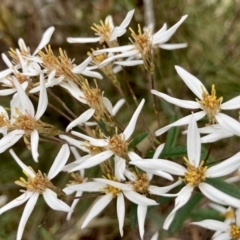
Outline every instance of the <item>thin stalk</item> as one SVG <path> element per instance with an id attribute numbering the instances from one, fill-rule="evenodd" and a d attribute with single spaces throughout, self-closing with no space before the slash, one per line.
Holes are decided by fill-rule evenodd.
<path id="1" fill-rule="evenodd" d="M 60 103 L 63 107 L 73 118 L 77 118 L 77 114 L 76 116 L 66 105 L 62 100 L 58 97 L 49 89 L 47 89 L 47 91 L 54 99 Z"/>

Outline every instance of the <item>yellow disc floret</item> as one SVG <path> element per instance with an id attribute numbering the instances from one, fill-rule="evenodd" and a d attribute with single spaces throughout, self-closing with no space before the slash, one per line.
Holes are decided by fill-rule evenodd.
<path id="1" fill-rule="evenodd" d="M 185 156 L 184 158 L 187 168 L 187 172 L 185 173 L 185 177 L 184 179 L 185 183 L 190 185 L 194 187 L 196 186 L 205 180 L 206 176 L 205 175 L 206 169 L 207 171 L 207 166 L 203 167 L 204 163 L 203 160 L 200 165 L 198 167 L 192 166 L 189 162 L 189 161 Z"/>

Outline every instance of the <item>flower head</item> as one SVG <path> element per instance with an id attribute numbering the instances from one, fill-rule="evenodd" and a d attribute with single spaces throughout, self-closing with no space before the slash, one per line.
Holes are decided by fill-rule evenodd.
<path id="1" fill-rule="evenodd" d="M 65 202 L 59 199 L 66 200 L 66 196 L 64 192 L 52 184 L 51 180 L 60 172 L 67 161 L 70 154 L 70 152 L 67 144 L 63 145 L 54 161 L 54 162 L 48 174 L 44 174 L 40 171 L 36 172 L 31 168 L 26 166 L 17 156 L 11 148 L 10 152 L 15 160 L 22 169 L 27 177 L 27 181 L 26 179 L 22 178 L 15 183 L 27 189 L 25 190 L 21 190 L 25 193 L 18 197 L 1 208 L 0 209 L 0 214 L 1 214 L 12 208 L 16 207 L 22 204 L 27 201 L 27 203 L 24 209 L 19 225 L 17 235 L 17 240 L 21 239 L 27 221 L 32 212 L 40 194 L 42 194 L 47 204 L 53 209 L 58 211 L 62 211 L 69 212 L 71 209 Z"/>
<path id="2" fill-rule="evenodd" d="M 223 98 L 221 97 L 217 97 L 216 92 L 215 85 L 212 85 L 212 90 L 210 95 L 200 80 L 195 77 L 180 67 L 176 65 L 176 70 L 182 79 L 190 89 L 197 97 L 196 101 L 181 100 L 176 98 L 171 97 L 163 93 L 159 92 L 155 90 L 151 90 L 152 94 L 162 98 L 169 102 L 181 107 L 189 109 L 199 109 L 203 110 L 194 114 L 197 121 L 207 115 L 209 120 L 209 124 L 213 124 L 217 123 L 221 126 L 228 131 L 240 136 L 240 123 L 234 119 L 230 117 L 225 114 L 221 113 L 222 110 L 229 110 L 236 109 L 240 108 L 240 96 L 234 98 L 222 104 Z M 192 115 L 188 116 L 183 118 L 156 131 L 155 135 L 161 135 L 169 129 L 174 126 L 179 126 L 188 124 Z"/>

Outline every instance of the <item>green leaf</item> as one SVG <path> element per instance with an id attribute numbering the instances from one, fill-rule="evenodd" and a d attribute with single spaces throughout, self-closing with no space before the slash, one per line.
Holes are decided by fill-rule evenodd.
<path id="1" fill-rule="evenodd" d="M 98 122 L 101 129 L 103 133 L 107 136 L 108 136 L 108 134 L 105 122 L 101 119 L 100 118 L 99 122 Z"/>
<path id="2" fill-rule="evenodd" d="M 207 209 L 201 209 L 201 211 L 197 210 L 194 210 L 190 215 L 191 220 L 194 221 L 201 221 L 207 219 L 212 219 L 216 220 L 223 221 L 224 219 L 223 215 L 217 211 L 213 209 L 209 209 L 211 208 Z"/>
<path id="3" fill-rule="evenodd" d="M 137 204 L 133 203 L 131 203 L 130 214 L 130 226 L 133 228 L 135 228 L 137 224 L 137 206 L 138 208 Z"/>
<path id="4" fill-rule="evenodd" d="M 240 191 L 239 187 L 236 186 L 228 183 L 223 180 L 220 178 L 207 178 L 205 181 L 205 182 L 219 190 L 229 195 L 238 199 L 240 199 Z"/>
<path id="5" fill-rule="evenodd" d="M 160 155 L 161 158 L 174 158 L 184 156 L 188 155 L 187 154 L 187 148 L 184 146 L 177 146 L 169 149 L 165 149 L 165 147 L 163 151 Z"/>
<path id="6" fill-rule="evenodd" d="M 169 232 L 172 234 L 178 231 L 182 226 L 184 222 L 187 218 L 189 218 L 191 212 L 196 206 L 199 203 L 203 196 L 201 193 L 195 193 L 191 198 L 182 208 L 178 210 L 174 219 L 169 229 Z"/>
<path id="7" fill-rule="evenodd" d="M 133 140 L 129 146 L 131 148 L 137 145 L 142 141 L 148 136 L 148 133 L 143 133 L 141 134 L 135 138 Z"/>
<path id="8" fill-rule="evenodd" d="M 179 127 L 174 127 L 172 128 L 168 131 L 167 136 L 165 143 L 165 148 L 170 148 L 175 146 L 179 133 Z M 171 118 L 170 122 L 172 123 L 176 121 L 178 118 L 177 119 L 177 114 L 174 114 Z"/>

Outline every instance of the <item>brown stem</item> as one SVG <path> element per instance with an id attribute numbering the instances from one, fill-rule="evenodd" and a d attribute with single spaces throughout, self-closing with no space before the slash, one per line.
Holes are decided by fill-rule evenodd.
<path id="1" fill-rule="evenodd" d="M 66 111 L 74 118 L 78 118 L 77 117 L 66 105 L 62 100 L 58 97 L 49 89 L 47 89 L 48 93 L 57 101 L 61 104 Z"/>

